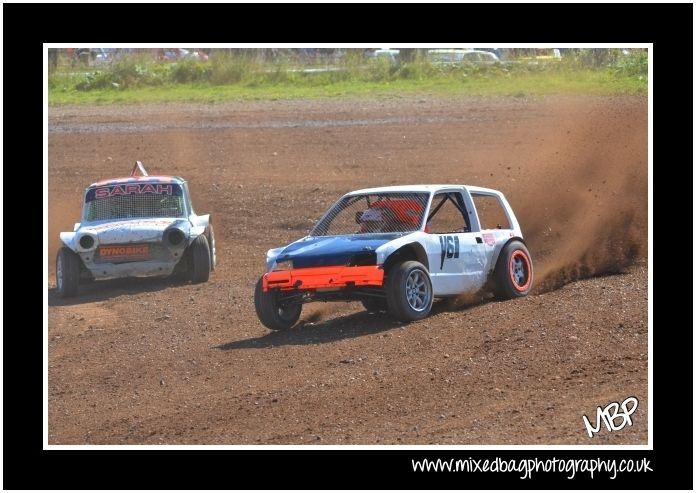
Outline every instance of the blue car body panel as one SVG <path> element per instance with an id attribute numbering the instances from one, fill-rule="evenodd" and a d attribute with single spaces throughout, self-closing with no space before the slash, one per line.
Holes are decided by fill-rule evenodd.
<path id="1" fill-rule="evenodd" d="M 307 237 L 286 246 L 276 259 L 277 263 L 292 259 L 294 268 L 301 268 L 346 265 L 358 254 L 369 254 L 373 252 L 379 247 L 403 235 L 401 232 L 396 234 L 362 235 L 323 237 Z"/>

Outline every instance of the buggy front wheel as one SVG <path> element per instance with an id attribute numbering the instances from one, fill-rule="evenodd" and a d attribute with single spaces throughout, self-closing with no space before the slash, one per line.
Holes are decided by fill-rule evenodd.
<path id="1" fill-rule="evenodd" d="M 254 299 L 256 312 L 259 319 L 263 325 L 272 330 L 276 331 L 289 329 L 295 325 L 301 316 L 302 304 L 290 304 L 281 302 L 279 297 L 280 293 L 278 289 L 263 291 L 263 279 L 259 278 L 255 288 Z"/>
<path id="2" fill-rule="evenodd" d="M 56 283 L 58 294 L 62 297 L 67 297 L 74 296 L 77 292 L 79 283 L 80 271 L 80 259 L 76 253 L 66 247 L 62 247 L 58 252 L 56 260 Z"/>
<path id="3" fill-rule="evenodd" d="M 390 314 L 401 321 L 408 322 L 423 319 L 429 315 L 433 302 L 433 290 L 429 275 L 424 265 L 416 261 L 407 261 L 392 267 L 387 277 L 387 302 Z"/>
<path id="4" fill-rule="evenodd" d="M 191 249 L 191 270 L 190 275 L 192 283 L 200 283 L 208 281 L 211 268 L 211 256 L 208 241 L 205 235 L 199 235 L 192 243 L 189 248 Z"/>

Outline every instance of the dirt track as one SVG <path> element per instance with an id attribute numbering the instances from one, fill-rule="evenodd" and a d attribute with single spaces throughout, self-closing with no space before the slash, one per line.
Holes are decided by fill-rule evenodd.
<path id="1" fill-rule="evenodd" d="M 119 107 L 57 108 L 49 110 L 49 311 L 49 444 L 74 444 L 640 444 L 647 443 L 647 100 L 635 97 L 469 98 L 440 99 L 428 96 L 420 98 Z M 301 237 L 332 202 L 348 190 L 377 185 L 446 182 L 475 184 L 503 190 L 517 213 L 537 266 L 537 293 L 521 300 L 470 305 L 440 302 L 427 320 L 406 325 L 363 312 L 357 304 L 306 305 L 301 326 L 285 333 L 270 333 L 255 319 L 252 290 L 263 269 L 266 250 Z M 194 285 L 147 279 L 101 282 L 81 288 L 79 297 L 61 301 L 54 292 L 54 265 L 59 231 L 69 231 L 78 218 L 83 187 L 101 178 L 126 174 L 134 159 L 141 159 L 152 174 L 180 174 L 189 180 L 197 213 L 213 213 L 220 265 L 207 284 Z M 589 438 L 581 418 L 586 414 L 595 423 L 595 409 L 631 396 L 640 400 L 631 426 Z M 566 284 L 579 276 L 591 278 Z"/>

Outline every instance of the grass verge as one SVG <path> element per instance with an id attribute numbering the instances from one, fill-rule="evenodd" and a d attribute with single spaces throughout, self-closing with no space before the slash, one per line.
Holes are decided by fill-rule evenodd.
<path id="1" fill-rule="evenodd" d="M 410 95 L 437 95 L 516 96 L 558 94 L 590 94 L 594 95 L 643 94 L 647 93 L 647 78 L 640 72 L 614 68 L 580 68 L 558 63 L 538 66 L 515 64 L 480 66 L 437 67 L 419 60 L 397 66 L 383 62 L 365 65 L 349 64 L 326 71 L 304 72 L 283 64 L 267 65 L 245 63 L 238 60 L 224 60 L 208 64 L 192 62 L 168 65 L 140 63 L 136 60 L 128 60 L 97 70 L 80 72 L 56 71 L 49 75 L 49 105 L 85 104 L 121 104 L 159 102 L 189 102 L 218 103 L 228 101 L 327 98 L 346 96 L 373 96 L 396 97 Z"/>

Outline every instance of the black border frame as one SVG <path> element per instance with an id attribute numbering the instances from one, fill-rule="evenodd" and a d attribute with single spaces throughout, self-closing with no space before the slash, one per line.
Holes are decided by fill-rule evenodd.
<path id="1" fill-rule="evenodd" d="M 683 395 L 668 395 L 666 382 L 693 389 L 692 331 L 660 317 L 659 286 L 666 278 L 654 265 L 653 278 L 653 451 L 603 450 L 215 450 L 43 450 L 43 403 L 42 324 L 34 322 L 25 289 L 13 289 L 18 279 L 34 279 L 26 275 L 25 268 L 8 262 L 5 305 L 3 406 L 4 487 L 15 489 L 423 489 L 581 488 L 586 489 L 693 489 L 693 450 L 693 400 Z M 693 95 L 692 67 L 684 60 L 692 60 L 693 4 L 495 4 L 489 5 L 423 4 L 193 4 L 3 4 L 5 68 L 5 184 L 38 180 L 39 165 L 23 165 L 38 158 L 38 147 L 10 144 L 39 138 L 44 128 L 39 121 L 43 75 L 35 61 L 43 51 L 42 43 L 74 40 L 152 42 L 163 39 L 185 39 L 210 42 L 348 42 L 364 37 L 367 41 L 389 39 L 401 42 L 457 42 L 464 37 L 478 41 L 534 43 L 547 42 L 628 42 L 653 43 L 654 149 L 661 154 L 682 150 L 679 143 L 691 141 L 692 127 L 677 115 Z M 410 459 L 487 458 L 495 456 L 507 458 L 649 458 L 653 473 L 632 474 L 612 480 L 606 477 L 566 479 L 562 474 L 538 474 L 526 481 L 514 474 L 413 473 Z M 663 237 L 658 231 L 654 238 L 654 258 L 661 268 L 664 264 Z M 13 190 L 7 186 L 4 198 L 7 212 L 13 213 Z M 27 61 L 29 68 L 21 77 L 10 74 L 10 69 Z M 6 240 L 6 258 L 14 259 L 12 243 Z M 669 294 L 673 307 L 684 289 Z M 668 186 L 654 175 L 654 190 Z M 655 158 L 655 169 L 665 170 L 662 159 Z M 188 20 L 192 7 L 200 19 Z M 680 184 L 686 170 L 676 168 Z M 686 162 L 693 162 L 693 153 L 685 152 Z M 37 16 L 50 21 L 40 27 Z M 472 18 L 491 20 L 484 22 L 465 21 Z M 656 202 L 654 216 L 658 217 L 660 204 Z M 12 228 L 4 229 L 10 239 Z"/>

